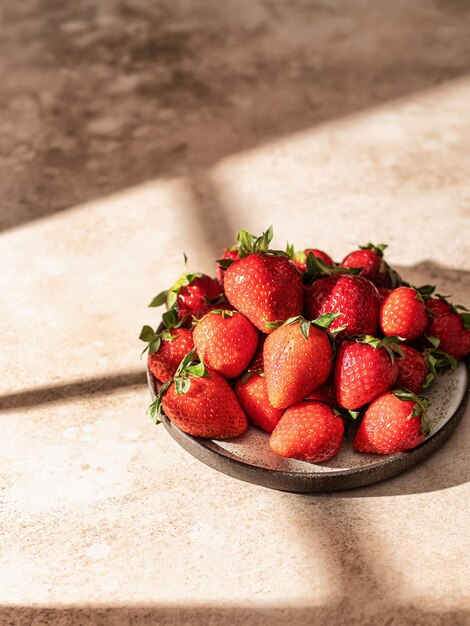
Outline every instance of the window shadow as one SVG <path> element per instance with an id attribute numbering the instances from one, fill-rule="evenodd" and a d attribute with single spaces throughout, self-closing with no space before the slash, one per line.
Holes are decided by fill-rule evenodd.
<path id="1" fill-rule="evenodd" d="M 467 75 L 470 71 L 469 6 L 465 0 L 400 2 L 353 0 L 349 3 L 254 0 L 221 3 L 203 0 L 187 3 L 116 0 L 70 3 L 43 1 L 6 3 L 2 6 L 3 35 L 0 42 L 1 103 L 4 133 L 0 135 L 1 192 L 5 200 L 0 217 L 0 229 L 7 229 L 152 179 L 185 175 L 209 167 L 228 155 L 257 146 L 267 141 Z"/>
<path id="2" fill-rule="evenodd" d="M 61 401 L 70 401 L 77 398 L 105 394 L 118 389 L 136 386 L 142 386 L 147 383 L 146 374 L 143 370 L 142 372 L 126 372 L 118 374 L 63 383 L 56 385 L 51 385 L 39 388 L 27 389 L 7 395 L 0 396 L 0 411 L 24 408 Z"/>

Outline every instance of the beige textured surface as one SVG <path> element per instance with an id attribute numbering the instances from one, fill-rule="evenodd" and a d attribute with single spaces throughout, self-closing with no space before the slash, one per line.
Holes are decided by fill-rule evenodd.
<path id="1" fill-rule="evenodd" d="M 413 471 L 387 483 L 349 493 L 311 497 L 279 493 L 232 480 L 196 462 L 143 416 L 148 399 L 136 336 L 142 324 L 157 320 L 144 304 L 178 274 L 184 249 L 194 269 L 206 270 L 241 225 L 255 232 L 273 222 L 280 246 L 286 239 L 327 249 L 338 259 L 353 246 L 369 239 L 390 242 L 389 258 L 412 280 L 437 282 L 442 290 L 469 304 L 470 51 L 468 2 L 455 0 L 404 2 L 331 1 L 157 2 L 147 0 L 62 3 L 49 0 L 1 3 L 0 89 L 0 267 L 1 406 L 0 427 L 0 624 L 65 625 L 235 624 L 461 625 L 470 623 L 470 462 L 470 414 L 444 449 Z"/>

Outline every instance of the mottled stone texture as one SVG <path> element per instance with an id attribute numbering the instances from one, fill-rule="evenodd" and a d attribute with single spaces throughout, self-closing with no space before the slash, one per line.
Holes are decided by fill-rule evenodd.
<path id="1" fill-rule="evenodd" d="M 180 273 L 184 249 L 193 269 L 207 271 L 241 225 L 255 232 L 273 223 L 280 247 L 286 240 L 326 249 L 338 260 L 353 247 L 368 240 L 390 242 L 389 257 L 413 282 L 437 282 L 441 290 L 470 305 L 469 213 L 470 199 L 470 9 L 466 0 L 237 1 L 109 0 L 99 1 L 5 0 L 0 4 L 0 288 L 1 387 L 0 392 L 0 624 L 101 626 L 167 624 L 215 624 L 462 625 L 470 623 L 469 414 L 446 446 L 417 469 L 388 483 L 349 493 L 309 497 L 269 491 L 219 475 L 188 456 L 144 415 L 148 397 L 137 338 L 142 323 L 156 323 L 159 314 L 144 305 Z"/>

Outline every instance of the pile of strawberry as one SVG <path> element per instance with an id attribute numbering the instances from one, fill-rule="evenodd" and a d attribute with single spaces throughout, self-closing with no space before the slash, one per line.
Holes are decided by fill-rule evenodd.
<path id="1" fill-rule="evenodd" d="M 430 286 L 415 287 L 403 281 L 382 257 L 386 246 L 369 244 L 347 255 L 338 265 L 324 252 L 311 248 L 296 254 L 290 245 L 286 251 L 271 250 L 272 227 L 257 238 L 242 230 L 238 235 L 238 245 L 227 249 L 216 263 L 217 280 L 204 274 L 185 272 L 171 288 L 155 297 L 150 306 L 167 305 L 160 328 L 143 327 L 140 339 L 147 343 L 149 368 L 161 385 L 157 399 L 149 409 L 156 423 L 162 412 L 182 431 L 198 437 L 225 438 L 243 435 L 250 423 L 270 434 L 270 448 L 281 456 L 319 462 L 332 458 L 340 450 L 346 429 L 357 452 L 388 454 L 409 450 L 421 443 L 429 431 L 426 399 L 418 394 L 446 370 L 453 368 L 470 350 L 470 315 L 464 307 L 453 305 Z"/>

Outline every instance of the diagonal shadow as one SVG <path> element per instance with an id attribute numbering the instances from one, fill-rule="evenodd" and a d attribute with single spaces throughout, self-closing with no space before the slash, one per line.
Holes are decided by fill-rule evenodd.
<path id="1" fill-rule="evenodd" d="M 98 5 L 90 0 L 70 4 L 43 0 L 22 3 L 6 0 L 1 7 L 0 73 L 3 85 L 0 95 L 5 131 L 0 137 L 1 194 L 7 201 L 0 215 L 0 231 L 155 178 L 179 176 L 209 168 L 226 156 L 266 142 L 466 75 L 470 72 L 469 5 L 465 0 L 400 2 L 352 0 L 348 3 L 258 0 L 218 2 L 202 0 L 179 4 L 169 0 L 102 0 Z"/>
<path id="2" fill-rule="evenodd" d="M 0 396 L 0 411 L 4 410 L 24 408 L 60 401 L 68 401 L 75 398 L 106 394 L 117 389 L 136 386 L 141 386 L 146 384 L 146 374 L 143 372 L 129 372 L 71 382 L 64 383 L 32 389 L 28 389 L 6 395 Z"/>

